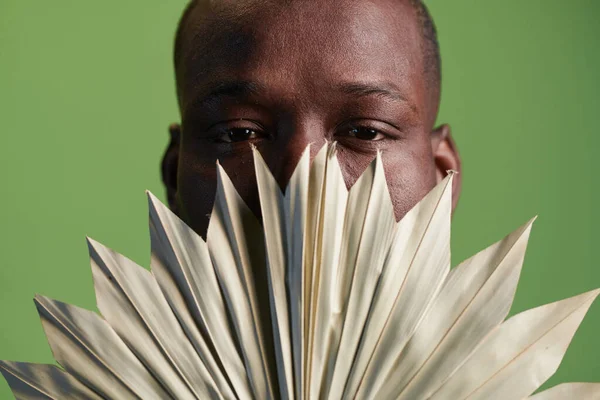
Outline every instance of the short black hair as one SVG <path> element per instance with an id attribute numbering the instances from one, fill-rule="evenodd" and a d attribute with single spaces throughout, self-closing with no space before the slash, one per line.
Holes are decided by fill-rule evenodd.
<path id="1" fill-rule="evenodd" d="M 441 86 L 441 62 L 440 49 L 436 27 L 428 7 L 424 4 L 423 0 L 408 0 L 415 10 L 421 27 L 422 35 L 424 40 L 423 45 L 425 76 L 426 75 L 432 88 L 435 101 L 439 103 L 440 90 Z M 198 4 L 198 0 L 190 0 L 179 22 L 175 39 L 174 56 L 174 60 L 176 68 L 181 59 L 183 42 L 182 38 L 184 29 L 194 8 Z"/>
<path id="2" fill-rule="evenodd" d="M 414 6 L 421 26 L 423 38 L 425 39 L 424 54 L 425 72 L 432 80 L 434 84 L 438 86 L 438 93 L 441 82 L 441 58 L 437 30 L 431 14 L 429 10 L 422 0 L 411 0 L 412 5 Z"/>

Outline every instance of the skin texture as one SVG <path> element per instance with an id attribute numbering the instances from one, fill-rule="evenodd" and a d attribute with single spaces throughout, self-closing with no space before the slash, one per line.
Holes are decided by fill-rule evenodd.
<path id="1" fill-rule="evenodd" d="M 192 9 L 182 29 L 180 48 L 176 57 L 177 86 L 182 123 L 170 126 L 171 141 L 164 156 L 162 170 L 170 208 L 200 234 L 205 237 L 216 189 L 216 165 L 217 159 L 230 176 L 241 196 L 256 214 L 260 213 L 252 158 L 251 143 L 258 148 L 281 187 L 285 187 L 306 146 L 311 143 L 311 158 L 328 141 L 338 142 L 338 155 L 347 186 L 352 186 L 380 149 L 397 220 L 402 217 L 452 169 L 460 172 L 460 160 L 447 124 L 434 129 L 439 99 L 439 84 L 425 75 L 422 32 L 414 8 L 409 1 L 387 0 L 238 1 L 211 1 L 205 0 Z M 454 182 L 454 208 L 460 191 L 459 174 Z"/>

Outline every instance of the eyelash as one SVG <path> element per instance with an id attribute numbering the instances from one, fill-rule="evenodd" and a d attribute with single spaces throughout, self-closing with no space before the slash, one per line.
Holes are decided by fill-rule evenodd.
<path id="1" fill-rule="evenodd" d="M 221 123 L 213 125 L 207 129 L 208 131 L 215 130 L 216 132 L 209 136 L 213 141 L 219 143 L 235 143 L 241 141 L 255 140 L 257 138 L 250 138 L 243 140 L 232 140 L 231 135 L 232 131 L 237 130 L 255 132 L 256 137 L 257 136 L 264 131 L 263 127 L 255 121 L 243 119 L 237 119 L 235 120 L 225 121 Z M 226 126 L 229 125 L 233 125 L 237 123 L 241 126 Z M 253 125 L 252 127 L 248 125 Z"/>
<path id="2" fill-rule="evenodd" d="M 379 141 L 384 139 L 389 136 L 380 130 L 367 125 L 355 124 L 347 124 L 348 132 L 353 131 L 353 134 L 346 135 L 355 138 L 359 140 L 372 141 Z M 360 136 L 360 130 L 367 131 L 367 135 L 371 134 L 375 137 L 379 137 L 378 139 L 372 138 L 374 139 L 362 139 L 358 136 Z"/>

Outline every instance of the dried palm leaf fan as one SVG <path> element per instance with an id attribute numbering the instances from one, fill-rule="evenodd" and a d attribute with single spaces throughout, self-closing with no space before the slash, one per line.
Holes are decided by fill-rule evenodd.
<path id="1" fill-rule="evenodd" d="M 397 224 L 379 155 L 348 193 L 345 188 L 333 145 L 324 147 L 311 164 L 306 151 L 283 194 L 257 151 L 254 158 L 263 218 L 262 226 L 242 201 L 224 171 L 219 168 L 217 194 L 205 242 L 150 194 L 151 273 L 91 239 L 89 244 L 97 301 L 101 315 L 40 296 L 35 299 L 53 354 L 62 367 L 2 361 L 0 368 L 17 398 L 22 399 L 388 399 L 526 399 L 555 372 L 575 332 L 599 291 L 591 292 L 519 314 L 504 322 L 513 301 L 532 221 L 450 271 L 450 226 L 452 173 Z M 565 399 L 600 399 L 599 384 L 566 384 L 531 397 L 536 400 Z M 264 277 L 255 277 L 256 271 L 265 271 Z"/>

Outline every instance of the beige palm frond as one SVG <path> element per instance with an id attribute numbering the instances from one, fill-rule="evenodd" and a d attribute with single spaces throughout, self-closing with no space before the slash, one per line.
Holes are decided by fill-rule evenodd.
<path id="1" fill-rule="evenodd" d="M 263 219 L 261 223 L 245 205 L 222 168 L 218 167 L 218 187 L 206 242 L 150 194 L 151 272 L 92 240 L 88 241 L 99 314 L 40 296 L 34 299 L 58 366 L 0 361 L 0 369 L 18 399 L 413 399 L 485 399 L 518 400 L 530 397 L 557 369 L 578 326 L 599 292 L 594 291 L 521 313 L 505 321 L 512 304 L 533 220 L 458 266 L 450 270 L 450 221 L 453 172 L 397 223 L 379 155 L 348 192 L 336 158 L 335 145 L 325 146 L 311 163 L 306 150 L 286 190 L 282 192 L 258 152 L 253 153 Z M 598 384 L 565 384 L 529 398 L 534 400 L 577 399 L 600 399 Z"/>

